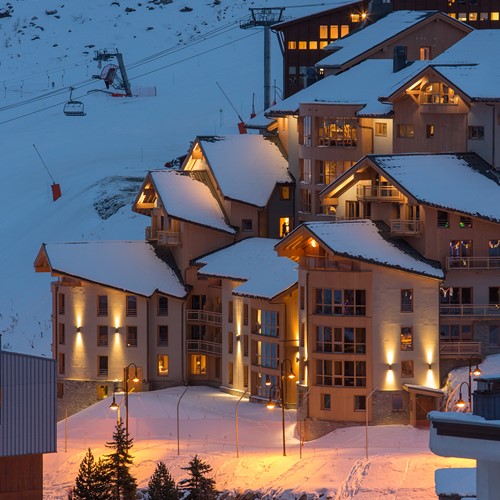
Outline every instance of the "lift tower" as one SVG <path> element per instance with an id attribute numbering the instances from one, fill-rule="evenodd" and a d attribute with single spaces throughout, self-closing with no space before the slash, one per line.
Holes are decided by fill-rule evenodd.
<path id="1" fill-rule="evenodd" d="M 100 69 L 103 61 L 107 62 L 113 58 L 116 58 L 121 76 L 121 85 L 125 92 L 126 96 L 131 97 L 132 95 L 130 83 L 128 79 L 124 62 L 122 54 L 117 50 L 114 53 L 106 49 L 102 50 L 96 50 L 94 60 L 99 62 L 97 63 Z M 106 75 L 95 76 L 95 78 L 102 79 L 109 83 L 113 83 L 115 76 L 115 72 L 111 71 L 108 71 Z M 111 70 L 114 68 L 109 68 Z M 116 66 L 113 67 L 116 69 Z"/>
<path id="2" fill-rule="evenodd" d="M 250 8 L 251 14 L 251 19 L 240 24 L 240 28 L 247 29 L 260 27 L 264 27 L 264 109 L 269 109 L 271 102 L 271 90 L 270 67 L 270 36 L 271 26 L 280 22 L 283 20 L 283 13 L 286 7 L 279 7 L 275 8 Z"/>

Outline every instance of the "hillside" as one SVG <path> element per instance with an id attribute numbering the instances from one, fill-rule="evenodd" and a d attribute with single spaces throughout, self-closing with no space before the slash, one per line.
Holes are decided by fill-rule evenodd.
<path id="1" fill-rule="evenodd" d="M 32 264 L 42 242 L 96 239 L 143 239 L 147 219 L 130 212 L 130 205 L 145 173 L 185 153 L 196 135 L 237 133 L 238 117 L 216 84 L 220 84 L 242 117 L 249 118 L 254 93 L 256 106 L 259 110 L 263 101 L 262 65 L 263 35 L 261 30 L 240 30 L 240 21 L 249 15 L 249 6 L 269 5 L 266 0 L 252 1 L 173 2 L 167 5 L 157 0 L 142 3 L 95 0 L 91 2 L 35 3 L 27 0 L 9 2 L 0 19 L 0 34 L 2 86 L 0 90 L 1 183 L 4 209 L 1 225 L 0 257 L 1 261 L 0 328 L 3 349 L 50 355 L 50 278 L 47 274 L 35 275 Z M 156 88 L 156 97 L 118 98 L 105 93 L 104 83 L 91 77 L 101 72 L 93 58 L 96 49 L 119 50 L 123 55 L 133 89 Z M 63 105 L 69 98 L 69 85 L 74 87 L 73 97 L 84 104 L 86 117 L 70 117 L 63 115 Z M 280 87 L 281 57 L 277 42 L 273 37 L 273 77 Z M 62 188 L 62 197 L 53 203 L 51 189 L 52 180 L 32 145 L 37 147 L 53 178 Z"/>

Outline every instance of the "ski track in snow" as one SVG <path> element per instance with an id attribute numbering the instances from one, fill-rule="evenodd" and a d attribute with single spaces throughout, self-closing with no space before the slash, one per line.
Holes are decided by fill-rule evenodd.
<path id="1" fill-rule="evenodd" d="M 340 485 L 339 491 L 336 497 L 336 500 L 340 500 L 353 498 L 359 491 L 364 478 L 367 474 L 370 466 L 370 462 L 365 460 L 360 460 L 355 463 L 351 469 L 348 476 L 341 486 Z"/>

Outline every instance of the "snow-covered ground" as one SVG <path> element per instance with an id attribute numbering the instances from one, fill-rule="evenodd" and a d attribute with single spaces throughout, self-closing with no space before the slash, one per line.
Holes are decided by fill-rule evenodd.
<path id="1" fill-rule="evenodd" d="M 159 2 L 125 2 L 68 0 L 63 3 L 42 3 L 25 0 L 12 0 L 11 17 L 0 18 L 0 183 L 4 210 L 0 221 L 0 330 L 3 348 L 33 354 L 50 355 L 51 333 L 50 276 L 34 274 L 33 263 L 41 243 L 61 241 L 143 239 L 147 218 L 130 212 L 131 203 L 147 171 L 163 167 L 166 162 L 186 153 L 195 135 L 237 133 L 238 116 L 217 86 L 218 81 L 243 119 L 249 119 L 254 93 L 257 111 L 261 111 L 263 99 L 263 34 L 261 29 L 241 30 L 239 21 L 249 16 L 249 7 L 272 5 L 271 0 L 239 1 L 222 0 L 218 6 L 212 1 L 173 2 L 162 6 Z M 116 98 L 101 92 L 87 92 L 105 88 L 104 82 L 90 78 L 101 71 L 93 57 L 96 49 L 119 49 L 123 55 L 132 87 L 156 87 L 157 97 Z M 76 87 L 72 97 L 84 102 L 86 117 L 68 117 L 63 114 L 63 105 L 69 98 L 69 85 Z M 277 42 L 273 36 L 272 77 L 281 86 L 281 56 Z M 32 145 L 38 148 L 55 182 L 61 184 L 62 198 L 52 202 L 51 179 Z M 179 10 L 188 4 L 193 10 L 188 13 Z M 286 4 L 299 4 L 298 0 L 291 0 Z M 126 14 L 126 8 L 136 9 Z M 45 10 L 58 12 L 48 15 Z"/>
<path id="2" fill-rule="evenodd" d="M 263 405 L 251 403 L 243 399 L 238 408 L 239 444 L 239 458 L 236 457 L 235 421 L 237 398 L 206 387 L 189 387 L 179 404 L 179 456 L 177 452 L 177 404 L 185 388 L 178 387 L 154 392 L 129 394 L 129 430 L 134 439 L 132 472 L 137 479 L 140 487 L 145 487 L 159 460 L 164 461 L 177 481 L 187 476 L 182 469 L 196 453 L 212 466 L 218 489 L 240 492 L 260 490 L 271 498 L 299 498 L 301 493 L 309 493 L 309 498 L 356 499 L 370 500 L 385 499 L 435 500 L 434 472 L 437 468 L 456 467 L 475 467 L 474 461 L 436 457 L 428 449 L 429 431 L 406 426 L 377 426 L 368 428 L 368 459 L 366 459 L 366 430 L 364 426 L 341 429 L 317 440 L 305 443 L 300 457 L 300 445 L 296 435 L 295 410 L 287 410 L 285 419 L 287 457 L 282 456 L 281 410 L 270 411 Z M 110 452 L 103 444 L 110 441 L 117 414 L 108 408 L 112 400 L 108 398 L 67 419 L 67 445 L 65 441 L 65 420 L 58 423 L 58 453 L 44 456 L 44 499 L 63 499 L 73 483 L 86 450 L 90 446 L 97 457 Z M 123 396 L 117 396 L 118 404 Z"/>

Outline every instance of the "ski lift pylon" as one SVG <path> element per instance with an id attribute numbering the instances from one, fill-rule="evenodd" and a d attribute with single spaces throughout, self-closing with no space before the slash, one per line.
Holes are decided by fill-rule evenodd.
<path id="1" fill-rule="evenodd" d="M 85 116 L 86 114 L 84 110 L 84 105 L 81 101 L 73 100 L 72 95 L 73 87 L 70 87 L 70 98 L 68 102 L 64 106 L 63 112 L 67 116 Z"/>

